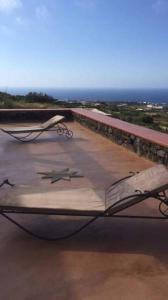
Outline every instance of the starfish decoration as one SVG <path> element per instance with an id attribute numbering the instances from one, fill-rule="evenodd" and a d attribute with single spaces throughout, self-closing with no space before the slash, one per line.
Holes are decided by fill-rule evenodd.
<path id="1" fill-rule="evenodd" d="M 72 170 L 68 168 L 67 168 L 60 171 L 56 171 L 54 170 L 50 172 L 40 172 L 36 173 L 42 175 L 42 179 L 51 179 L 51 183 L 54 183 L 62 179 L 68 181 L 72 180 L 70 179 L 73 178 L 79 178 L 84 176 L 80 174 L 79 171 Z"/>

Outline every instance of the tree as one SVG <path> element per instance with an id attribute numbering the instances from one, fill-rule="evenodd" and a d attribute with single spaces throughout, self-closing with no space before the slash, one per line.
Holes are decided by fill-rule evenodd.
<path id="1" fill-rule="evenodd" d="M 28 93 L 25 97 L 27 102 L 34 102 L 45 103 L 49 103 L 53 102 L 54 98 L 53 100 L 53 97 L 47 95 L 47 94 L 32 92 Z"/>
<path id="2" fill-rule="evenodd" d="M 152 124 L 154 123 L 153 117 L 148 115 L 146 115 L 142 117 L 142 121 L 143 123 Z"/>

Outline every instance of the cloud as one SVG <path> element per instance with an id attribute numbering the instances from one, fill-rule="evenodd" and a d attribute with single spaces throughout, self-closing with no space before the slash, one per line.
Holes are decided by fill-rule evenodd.
<path id="1" fill-rule="evenodd" d="M 156 0 L 153 4 L 152 6 L 154 10 L 157 14 L 162 14 L 167 12 L 168 10 L 168 0 Z"/>
<path id="2" fill-rule="evenodd" d="M 1 13 L 5 13 L 7 14 L 12 12 L 13 10 L 22 6 L 22 4 L 21 0 L 0 0 L 0 11 Z"/>
<path id="3" fill-rule="evenodd" d="M 46 6 L 45 5 L 41 5 L 35 8 L 37 9 L 35 11 L 37 18 L 43 18 L 44 19 L 48 17 L 49 16 L 49 12 Z"/>

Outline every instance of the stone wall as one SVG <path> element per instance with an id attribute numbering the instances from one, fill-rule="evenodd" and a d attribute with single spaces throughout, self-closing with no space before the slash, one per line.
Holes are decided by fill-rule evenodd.
<path id="1" fill-rule="evenodd" d="M 69 121 L 71 121 L 73 117 L 71 111 L 68 109 L 1 109 L 0 112 L 0 122 L 4 123 L 15 122 L 43 122 L 56 115 L 57 114 L 65 116 L 65 119 Z"/>
<path id="2" fill-rule="evenodd" d="M 165 164 L 167 167 L 168 165 L 168 148 L 160 145 L 156 143 L 153 143 L 149 141 L 121 130 L 94 120 L 78 114 L 74 113 L 74 119 L 83 125 L 105 136 L 116 143 L 125 147 L 132 151 L 136 152 L 139 156 L 143 156 L 153 161 Z"/>

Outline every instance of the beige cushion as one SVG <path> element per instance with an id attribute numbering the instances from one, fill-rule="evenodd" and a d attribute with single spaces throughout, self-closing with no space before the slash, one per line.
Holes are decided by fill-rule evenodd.
<path id="1" fill-rule="evenodd" d="M 42 131 L 42 127 L 38 126 L 32 126 L 28 127 L 18 127 L 10 129 L 8 128 L 3 128 L 2 130 L 10 134 L 12 134 L 17 133 L 15 134 L 24 133 L 34 132 L 38 132 Z"/>
<path id="2" fill-rule="evenodd" d="M 41 125 L 42 128 L 45 129 L 52 127 L 56 124 L 63 120 L 65 118 L 63 116 L 57 115 L 53 117 Z"/>
<path id="3" fill-rule="evenodd" d="M 51 187 L 47 192 L 45 187 L 42 187 L 20 186 L 11 188 L 6 186 L 0 189 L 0 207 L 8 209 L 15 209 L 18 211 L 57 211 L 58 215 L 60 213 L 71 214 L 71 213 L 79 215 L 83 213 L 87 215 L 91 214 L 91 215 L 99 213 L 104 211 L 105 207 L 105 192 L 100 190 L 96 190 L 89 188 L 85 188 L 62 190 L 57 190 Z"/>

